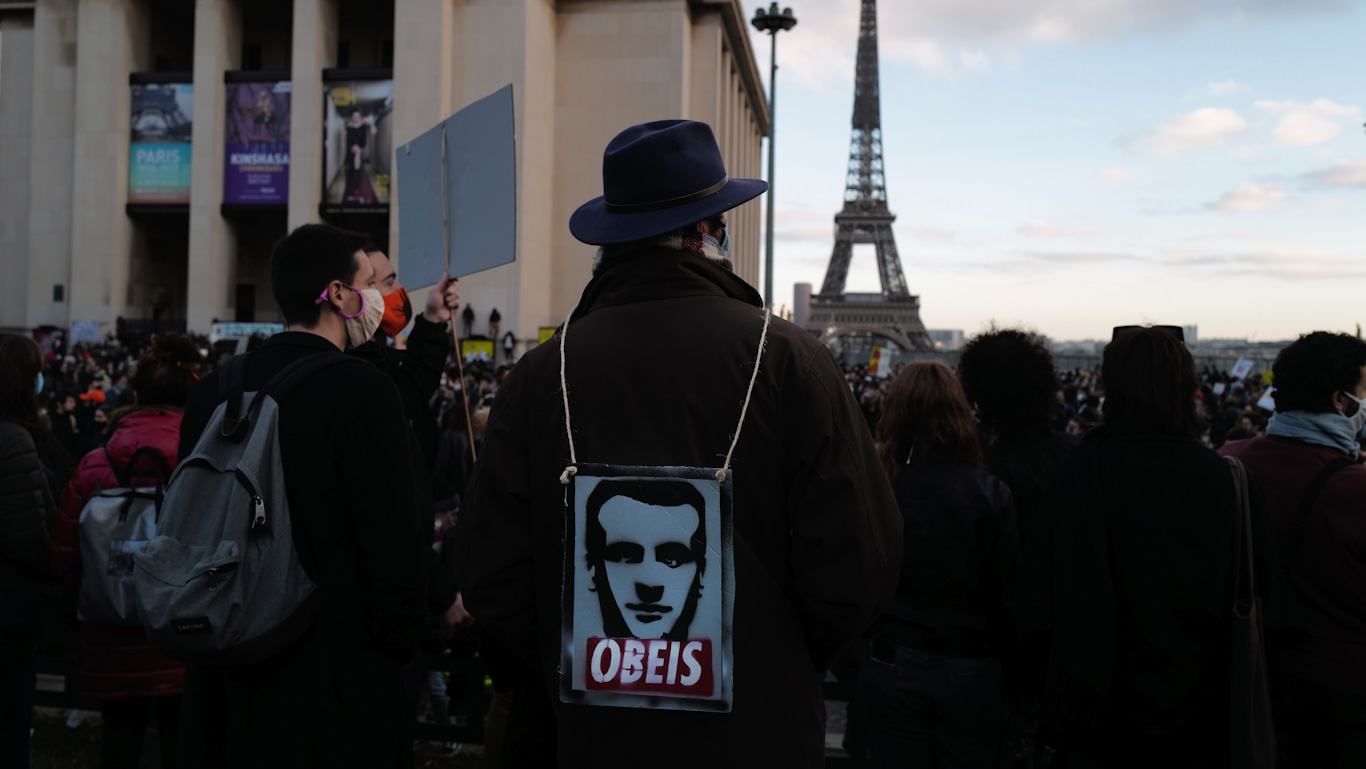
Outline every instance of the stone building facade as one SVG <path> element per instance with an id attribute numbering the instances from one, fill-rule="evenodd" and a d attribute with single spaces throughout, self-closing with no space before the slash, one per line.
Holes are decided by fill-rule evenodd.
<path id="1" fill-rule="evenodd" d="M 518 257 L 516 263 L 465 278 L 461 295 L 479 314 L 478 331 L 494 307 L 520 339 L 534 342 L 537 328 L 559 323 L 587 283 L 594 249 L 574 241 L 566 225 L 577 205 L 601 193 L 601 152 L 610 138 L 627 125 L 669 117 L 702 120 L 713 125 L 732 176 L 758 178 L 769 115 L 740 0 L 0 0 L 0 271 L 0 328 L 25 329 L 94 320 L 105 333 L 119 319 L 146 319 L 205 332 L 213 321 L 271 322 L 280 319 L 269 290 L 269 247 L 290 228 L 320 220 L 366 232 L 401 259 L 398 180 L 386 207 L 358 212 L 324 205 L 328 146 L 324 131 L 328 78 L 392 78 L 392 99 L 384 108 L 388 154 L 461 107 L 512 83 L 514 87 L 517 155 Z M 261 205 L 224 205 L 227 88 L 256 71 L 289 82 L 288 199 Z M 192 121 L 187 130 L 188 199 L 167 205 L 130 203 L 133 89 L 138 82 L 192 84 Z M 739 275 L 757 286 L 760 278 L 760 200 L 732 213 L 733 257 Z"/>

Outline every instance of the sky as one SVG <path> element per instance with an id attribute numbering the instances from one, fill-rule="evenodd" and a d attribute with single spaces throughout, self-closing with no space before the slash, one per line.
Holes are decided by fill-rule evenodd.
<path id="1" fill-rule="evenodd" d="M 1366 49 L 1366 0 L 880 0 L 879 9 L 882 121 L 889 202 L 904 270 L 927 328 L 978 332 L 991 323 L 1028 326 L 1058 340 L 1106 338 L 1115 324 L 1150 323 L 1199 326 L 1199 338 L 1288 339 L 1316 329 L 1351 331 L 1366 318 Z M 833 216 L 842 206 L 852 107 L 860 0 L 793 0 L 798 26 L 778 38 L 775 304 L 791 306 L 795 282 L 822 283 L 833 244 Z M 847 291 L 880 291 L 872 245 L 856 246 Z M 769 37 L 750 29 L 756 57 L 768 83 Z M 760 2 L 742 0 L 751 18 Z"/>

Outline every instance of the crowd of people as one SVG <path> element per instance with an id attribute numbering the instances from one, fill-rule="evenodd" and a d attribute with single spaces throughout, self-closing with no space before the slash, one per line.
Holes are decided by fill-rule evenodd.
<path id="1" fill-rule="evenodd" d="M 709 127 L 683 120 L 632 127 L 607 147 L 604 193 L 571 218 L 572 234 L 600 250 L 581 303 L 555 337 L 515 362 L 455 361 L 447 325 L 460 308 L 457 281 L 443 279 L 417 314 L 386 256 L 352 232 L 305 224 L 275 246 L 271 285 L 288 328 L 231 359 L 202 339 L 173 334 L 46 349 L 23 335 L 0 336 L 0 766 L 26 767 L 38 628 L 91 578 L 82 513 L 108 490 L 156 485 L 156 536 L 148 542 L 104 542 L 138 587 L 138 622 L 77 621 L 77 691 L 103 707 L 103 767 L 139 766 L 148 725 L 155 720 L 163 766 L 411 767 L 419 700 L 438 724 L 452 722 L 447 678 L 424 670 L 423 653 L 478 655 L 495 692 L 485 721 L 486 766 L 822 766 L 825 754 L 824 673 L 856 683 L 844 744 L 854 764 L 881 767 L 1358 767 L 1366 765 L 1366 476 L 1359 439 L 1366 424 L 1366 341 L 1319 331 L 1288 345 L 1273 364 L 1274 412 L 1259 406 L 1267 381 L 1198 370 L 1177 328 L 1118 327 L 1096 372 L 1058 372 L 1044 339 L 1028 330 L 994 327 L 972 338 L 955 361 L 913 360 L 886 376 L 840 363 L 806 331 L 770 316 L 757 292 L 730 270 L 725 212 L 764 191 L 762 181 L 728 179 Z M 304 597 L 282 616 L 250 616 L 271 556 L 299 567 L 265 590 Z M 190 479 L 226 472 L 233 493 L 183 504 L 177 467 Z M 228 523 L 201 541 L 177 531 L 218 514 Z M 243 639 L 243 615 L 267 629 Z"/>

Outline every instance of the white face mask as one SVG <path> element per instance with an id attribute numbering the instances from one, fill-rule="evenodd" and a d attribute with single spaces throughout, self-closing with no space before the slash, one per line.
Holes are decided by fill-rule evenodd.
<path id="1" fill-rule="evenodd" d="M 1351 424 L 1353 436 L 1359 434 L 1364 426 L 1366 426 L 1366 400 L 1359 399 L 1343 390 L 1342 394 L 1353 402 L 1357 404 L 1357 409 L 1351 416 L 1343 415 Z"/>
<path id="2" fill-rule="evenodd" d="M 357 315 L 346 319 L 346 326 L 350 348 L 358 347 L 370 341 L 381 323 L 384 313 L 384 304 L 383 297 L 377 289 L 364 289 L 359 292 L 362 302 L 362 309 Z"/>

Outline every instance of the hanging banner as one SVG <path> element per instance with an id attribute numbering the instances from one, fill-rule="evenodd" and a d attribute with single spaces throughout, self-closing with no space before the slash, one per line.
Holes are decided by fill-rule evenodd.
<path id="1" fill-rule="evenodd" d="M 224 204 L 288 204 L 291 96 L 291 83 L 287 81 L 269 82 L 230 82 L 226 84 L 227 97 L 225 147 Z"/>
<path id="2" fill-rule="evenodd" d="M 729 712 L 733 688 L 732 624 L 735 587 L 732 544 L 732 487 L 730 478 L 719 482 L 716 468 L 632 467 L 581 464 L 566 498 L 565 580 L 563 589 L 560 700 L 585 705 Z"/>
<path id="3" fill-rule="evenodd" d="M 373 80 L 338 80 L 324 83 L 324 207 L 340 212 L 349 208 L 370 209 L 387 207 L 390 199 L 390 178 L 393 149 L 391 122 L 386 119 L 393 109 L 393 79 Z"/>
<path id="4" fill-rule="evenodd" d="M 189 83 L 141 83 L 132 85 L 129 190 L 128 202 L 136 204 L 188 204 L 190 200 L 193 99 L 193 86 Z"/>

